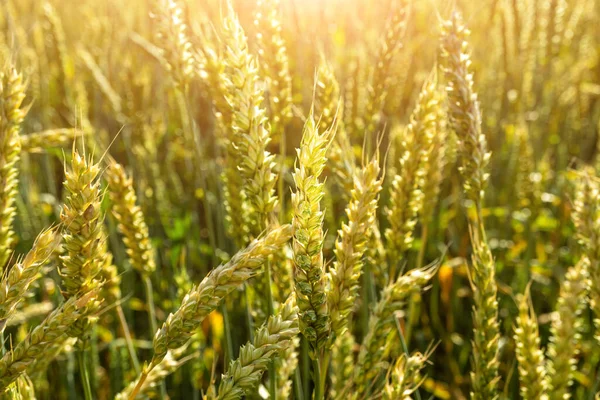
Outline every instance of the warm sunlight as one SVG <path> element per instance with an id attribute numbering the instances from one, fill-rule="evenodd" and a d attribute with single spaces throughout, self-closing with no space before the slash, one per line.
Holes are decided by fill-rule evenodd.
<path id="1" fill-rule="evenodd" d="M 17 400 L 288 400 L 569 400 L 600 399 L 600 0 L 0 0 L 0 399 Z"/>

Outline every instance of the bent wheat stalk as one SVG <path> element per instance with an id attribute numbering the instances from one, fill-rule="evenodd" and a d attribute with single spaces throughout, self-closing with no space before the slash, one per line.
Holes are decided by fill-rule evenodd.
<path id="1" fill-rule="evenodd" d="M 155 334 L 153 344 L 154 354 L 149 364 L 145 366 L 129 399 L 134 400 L 151 371 L 159 364 L 166 355 L 169 349 L 179 348 L 187 342 L 200 324 L 221 302 L 225 297 L 248 280 L 261 272 L 261 268 L 269 256 L 280 250 L 291 239 L 292 231 L 290 224 L 273 229 L 261 238 L 253 241 L 250 245 L 233 256 L 229 262 L 214 269 L 196 286 L 186 295 L 178 309 L 170 315 L 160 329 Z"/>
<path id="2" fill-rule="evenodd" d="M 0 282 L 0 331 L 4 330 L 7 319 L 11 317 L 13 312 L 23 299 L 32 283 L 36 280 L 41 269 L 50 256 L 57 248 L 61 240 L 61 236 L 58 229 L 49 229 L 42 232 L 36 239 L 32 248 L 23 259 L 15 264 Z"/>

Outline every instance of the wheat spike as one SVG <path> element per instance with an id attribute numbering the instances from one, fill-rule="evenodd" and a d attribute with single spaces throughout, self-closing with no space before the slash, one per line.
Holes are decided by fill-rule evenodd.
<path id="1" fill-rule="evenodd" d="M 185 87 L 194 75 L 195 60 L 192 51 L 192 45 L 188 36 L 188 28 L 183 18 L 183 12 L 177 0 L 154 0 L 151 15 L 157 24 L 156 38 L 158 42 L 158 47 L 161 49 L 163 58 L 166 62 L 165 66 L 172 76 L 176 84 L 181 87 Z"/>
<path id="2" fill-rule="evenodd" d="M 547 351 L 547 374 L 549 381 L 548 395 L 550 400 L 568 400 L 571 396 L 569 389 L 573 381 L 579 354 L 579 347 L 583 325 L 582 315 L 585 310 L 585 304 L 580 300 L 586 297 L 589 284 L 588 274 L 589 260 L 584 256 L 577 264 L 568 270 L 561 288 L 555 312 L 552 319 L 550 341 Z"/>
<path id="3" fill-rule="evenodd" d="M 74 139 L 86 133 L 85 131 L 81 131 L 73 128 L 63 128 L 61 129 L 51 129 L 32 133 L 25 135 L 21 135 L 21 151 L 32 153 L 41 152 L 46 149 L 52 148 L 63 147 L 73 142 Z"/>
<path id="4" fill-rule="evenodd" d="M 519 302 L 519 314 L 516 320 L 516 324 L 514 337 L 516 346 L 516 355 L 519 365 L 519 382 L 521 395 L 524 400 L 548 400 L 548 384 L 546 374 L 544 355 L 540 347 L 540 338 L 538 325 L 531 301 L 529 287 Z"/>
<path id="5" fill-rule="evenodd" d="M 3 330 L 8 318 L 10 318 L 19 304 L 27 294 L 30 286 L 37 278 L 42 268 L 51 255 L 58 248 L 61 238 L 60 233 L 58 229 L 49 229 L 40 233 L 36 239 L 32 248 L 23 259 L 17 262 L 0 281 L 0 320 L 1 330 Z"/>
<path id="6" fill-rule="evenodd" d="M 103 218 L 101 210 L 102 191 L 100 179 L 100 168 L 98 164 L 94 164 L 74 150 L 72 155 L 71 168 L 65 171 L 66 177 L 64 185 L 67 194 L 65 203 L 61 213 L 61 219 L 64 226 L 63 237 L 65 253 L 60 256 L 59 271 L 64 286 L 63 295 L 66 299 L 88 293 L 98 287 L 102 269 L 106 262 L 106 239 L 103 232 Z M 79 338 L 83 337 L 88 322 L 83 320 L 71 327 L 70 335 Z M 88 305 L 89 310 L 88 314 L 93 314 L 99 307 L 99 301 L 90 301 Z"/>
<path id="7" fill-rule="evenodd" d="M 274 357 L 283 353 L 285 349 L 291 345 L 291 341 L 299 332 L 298 327 L 297 308 L 295 304 L 295 298 L 293 294 L 284 304 L 278 314 L 270 317 L 267 322 L 256 332 L 254 341 L 241 348 L 239 358 L 231 363 L 226 374 L 222 378 L 216 398 L 220 400 L 230 400 L 239 399 L 257 387 L 263 373 L 267 370 L 270 360 Z"/>
<path id="8" fill-rule="evenodd" d="M 404 252 L 412 246 L 413 238 L 413 232 L 417 222 L 417 216 L 422 209 L 424 200 L 423 191 L 427 169 L 429 162 L 428 157 L 431 151 L 433 141 L 436 134 L 439 114 L 439 99 L 437 93 L 437 79 L 433 73 L 424 84 L 406 130 L 406 141 L 403 146 L 404 152 L 400 160 L 400 172 L 394 178 L 390 195 L 390 204 L 386 211 L 387 217 L 391 227 L 385 230 L 385 234 L 388 244 L 388 255 L 392 265 L 397 264 L 400 260 Z"/>
<path id="9" fill-rule="evenodd" d="M 219 305 L 222 299 L 249 279 L 257 275 L 268 257 L 282 248 L 291 237 L 291 226 L 285 225 L 271 230 L 263 237 L 253 241 L 247 248 L 240 251 L 227 263 L 214 269 L 196 286 L 185 296 L 180 307 L 169 316 L 161 328 L 156 332 L 153 343 L 154 353 L 150 366 L 146 369 L 145 373 L 150 372 L 165 356 L 168 350 L 180 347 L 186 343 L 204 318 Z M 142 376 L 141 383 L 146 378 Z"/>
<path id="10" fill-rule="evenodd" d="M 421 370 L 426 366 L 428 355 L 417 352 L 409 356 L 403 355 L 398 358 L 391 372 L 391 379 L 387 381 L 382 394 L 382 399 L 387 400 L 409 400 L 413 398 L 413 395 L 418 389 L 424 380 L 421 374 Z"/>
<path id="11" fill-rule="evenodd" d="M 477 96 L 474 90 L 473 76 L 471 69 L 470 49 L 467 40 L 471 32 L 462 24 L 462 19 L 458 13 L 453 13 L 452 18 L 442 25 L 441 65 L 446 77 L 447 84 L 448 112 L 450 127 L 458 137 L 460 153 L 462 153 L 460 171 L 463 178 L 464 189 L 467 197 L 476 203 L 481 203 L 485 186 L 488 179 L 486 168 L 490 158 L 485 137 L 481 130 L 481 115 Z"/>
<path id="12" fill-rule="evenodd" d="M 354 354 L 355 340 L 353 335 L 349 330 L 345 330 L 340 336 L 336 337 L 332 347 L 331 366 L 331 383 L 329 395 L 330 399 L 339 399 L 350 389 L 354 370 Z"/>
<path id="13" fill-rule="evenodd" d="M 262 108 L 263 98 L 263 89 L 258 83 L 258 68 L 256 60 L 249 52 L 245 33 L 230 3 L 228 13 L 223 22 L 224 33 L 224 41 L 226 48 L 223 60 L 225 71 L 223 75 L 227 103 L 230 105 L 232 113 L 232 141 L 229 145 L 237 152 L 237 156 L 231 162 L 243 179 L 243 190 L 256 216 L 246 223 L 251 223 L 250 232 L 254 237 L 265 229 L 269 222 L 276 205 L 277 201 L 274 191 L 276 176 L 273 171 L 274 165 L 274 156 L 267 151 L 267 146 L 271 140 L 264 108 Z M 238 187 L 232 190 L 239 192 L 242 187 Z"/>
<path id="14" fill-rule="evenodd" d="M 280 136 L 284 134 L 284 129 L 292 117 L 292 81 L 289 69 L 289 64 L 286 46 L 282 34 L 282 24 L 279 10 L 280 6 L 280 0 L 258 0 L 254 23 L 258 31 L 257 38 L 259 46 L 258 52 L 260 64 L 267 82 L 269 103 L 272 119 L 271 129 L 274 135 Z"/>
<path id="15" fill-rule="evenodd" d="M 576 189 L 574 205 L 574 210 L 572 218 L 577 229 L 577 236 L 588 262 L 589 302 L 594 315 L 594 323 L 596 328 L 595 337 L 600 343 L 600 232 L 600 222 L 598 205 L 600 200 L 600 189 L 594 173 L 592 169 L 588 168 L 579 174 Z"/>
<path id="16" fill-rule="evenodd" d="M 387 22 L 385 36 L 381 41 L 377 51 L 373 65 L 375 66 L 371 74 L 370 82 L 367 88 L 368 91 L 366 105 L 363 117 L 364 126 L 368 135 L 374 134 L 381 117 L 381 113 L 389 91 L 389 87 L 392 82 L 390 75 L 390 70 L 395 56 L 400 51 L 405 30 L 408 13 L 408 6 L 403 0 L 392 2 L 392 7 L 391 14 Z"/>
<path id="17" fill-rule="evenodd" d="M 411 270 L 407 274 L 400 276 L 397 280 L 386 286 L 382 293 L 381 298 L 374 308 L 369 320 L 368 330 L 361 347 L 354 376 L 355 389 L 354 398 L 361 399 L 370 392 L 376 392 L 378 388 L 373 383 L 380 373 L 379 366 L 389 348 L 388 336 L 394 331 L 396 312 L 402 310 L 411 294 L 420 291 L 431 279 L 437 271 L 437 265 L 420 269 Z"/>
<path id="18" fill-rule="evenodd" d="M 169 375 L 175 371 L 180 367 L 187 362 L 188 358 L 180 359 L 180 357 L 187 346 L 183 346 L 182 348 L 168 351 L 164 358 L 156 365 L 148 375 L 143 385 L 140 389 L 135 399 L 144 399 L 152 396 L 156 390 L 157 386 Z M 127 400 L 133 391 L 137 382 L 133 381 L 128 386 L 115 396 L 115 400 Z"/>
<path id="19" fill-rule="evenodd" d="M 334 133 L 332 130 L 321 132 L 310 114 L 305 124 L 300 148 L 297 150 L 298 158 L 293 177 L 297 189 L 292 193 L 294 241 L 293 246 L 295 267 L 294 271 L 295 289 L 299 311 L 300 330 L 307 339 L 313 351 L 323 347 L 328 339 L 330 331 L 330 320 L 325 289 L 326 285 L 326 278 L 324 270 L 322 247 L 324 238 L 322 225 L 324 216 L 319 204 L 324 195 L 323 184 L 319 178 L 325 166 L 327 149 Z"/>
<path id="20" fill-rule="evenodd" d="M 28 336 L 13 349 L 5 354 L 0 361 L 0 390 L 2 390 L 17 379 L 23 373 L 29 371 L 37 360 L 42 360 L 47 357 L 53 346 L 63 338 L 65 338 L 72 325 L 83 318 L 88 315 L 89 308 L 88 303 L 93 300 L 97 295 L 97 291 L 92 291 L 80 296 L 72 296 L 45 319 L 43 323 L 34 328 Z"/>
<path id="21" fill-rule="evenodd" d="M 137 197 L 134 190 L 132 178 L 128 177 L 123 167 L 117 163 L 112 163 L 105 172 L 105 176 L 109 184 L 108 189 L 112 204 L 112 212 L 118 222 L 118 228 L 122 235 L 132 267 L 143 276 L 147 277 L 152 275 L 156 268 L 154 249 L 150 240 L 147 226 L 141 209 L 137 204 Z"/>
<path id="22" fill-rule="evenodd" d="M 25 96 L 25 85 L 21 74 L 15 68 L 8 66 L 0 74 L 0 211 L 0 269 L 4 268 L 11 253 L 14 240 L 14 233 L 12 225 L 15 214 L 15 208 L 14 204 L 17 193 L 18 177 L 18 171 L 16 167 L 21 149 L 19 132 L 21 124 L 26 114 L 27 110 L 21 106 Z"/>
<path id="23" fill-rule="evenodd" d="M 352 198 L 346 210 L 348 217 L 348 223 L 343 223 L 338 235 L 335 246 L 336 259 L 329 273 L 329 280 L 331 288 L 328 294 L 328 306 L 331 317 L 332 330 L 335 336 L 341 336 L 348 325 L 349 316 L 352 311 L 359 288 L 359 283 L 363 265 L 362 260 L 368 241 L 368 231 L 375 222 L 378 199 L 382 184 L 382 179 L 380 175 L 379 158 L 375 157 L 362 168 L 357 170 L 354 176 L 354 188 L 351 194 Z"/>
<path id="24" fill-rule="evenodd" d="M 484 190 L 488 177 L 486 169 L 490 156 L 488 152 L 486 139 L 481 130 L 481 116 L 476 94 L 473 88 L 469 45 L 466 40 L 470 32 L 464 27 L 460 15 L 454 12 L 450 20 L 442 24 L 442 48 L 441 52 L 442 68 L 446 76 L 450 126 L 454 131 L 459 140 L 460 168 L 465 196 L 474 203 L 476 219 L 469 218 L 469 226 L 473 248 L 472 265 L 470 276 L 474 295 L 473 323 L 474 327 L 473 353 L 472 390 L 471 395 L 473 399 L 497 399 L 499 334 L 497 291 L 497 284 L 495 278 L 495 264 L 487 240 L 481 213 L 484 196 Z"/>

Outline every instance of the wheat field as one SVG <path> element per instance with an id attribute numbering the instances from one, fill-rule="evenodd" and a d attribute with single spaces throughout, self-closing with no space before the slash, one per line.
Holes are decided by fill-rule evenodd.
<path id="1" fill-rule="evenodd" d="M 600 0 L 79 0 L 0 0 L 0 398 L 15 400 L 253 399 L 337 400 L 514 399 L 537 400 L 600 399 Z"/>

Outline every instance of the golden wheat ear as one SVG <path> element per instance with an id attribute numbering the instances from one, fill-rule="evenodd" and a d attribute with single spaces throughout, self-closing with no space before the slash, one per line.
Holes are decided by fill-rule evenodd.
<path id="1" fill-rule="evenodd" d="M 275 357 L 281 355 L 292 343 L 293 338 L 297 336 L 299 332 L 298 326 L 297 309 L 293 293 L 276 315 L 269 317 L 268 321 L 256 332 L 253 342 L 247 344 L 240 349 L 240 355 L 238 359 L 231 362 L 227 372 L 223 375 L 216 398 L 221 400 L 230 399 L 239 399 L 248 394 L 257 387 L 263 374 L 267 370 L 269 361 Z"/>
<path id="2" fill-rule="evenodd" d="M 331 140 L 331 131 L 320 132 L 311 113 L 305 124 L 293 177 L 296 187 L 292 195 L 293 219 L 292 223 L 294 231 L 293 247 L 295 268 L 294 272 L 295 290 L 299 310 L 300 330 L 310 343 L 312 356 L 329 341 L 330 328 L 330 316 L 328 311 L 325 274 L 322 249 L 324 237 L 323 226 L 324 215 L 320 203 L 324 195 L 324 183 L 319 179 L 325 167 L 327 148 Z"/>
<path id="3" fill-rule="evenodd" d="M 15 201 L 18 190 L 18 175 L 17 164 L 21 152 L 20 133 L 20 127 L 25 117 L 27 109 L 23 107 L 26 87 L 22 75 L 10 64 L 0 71 L 0 183 L 0 225 L 0 266 L 0 271 L 4 268 L 12 252 L 15 234 L 12 225 L 16 212 Z"/>
<path id="4" fill-rule="evenodd" d="M 530 285 L 528 286 L 525 293 L 518 302 L 519 314 L 516 320 L 516 324 L 514 337 L 516 346 L 516 355 L 519 365 L 519 375 L 520 379 L 519 383 L 521 395 L 524 400 L 530 400 L 547 398 L 548 394 L 548 382 L 545 365 L 545 358 L 541 348 L 541 344 L 538 323 L 531 300 Z"/>

